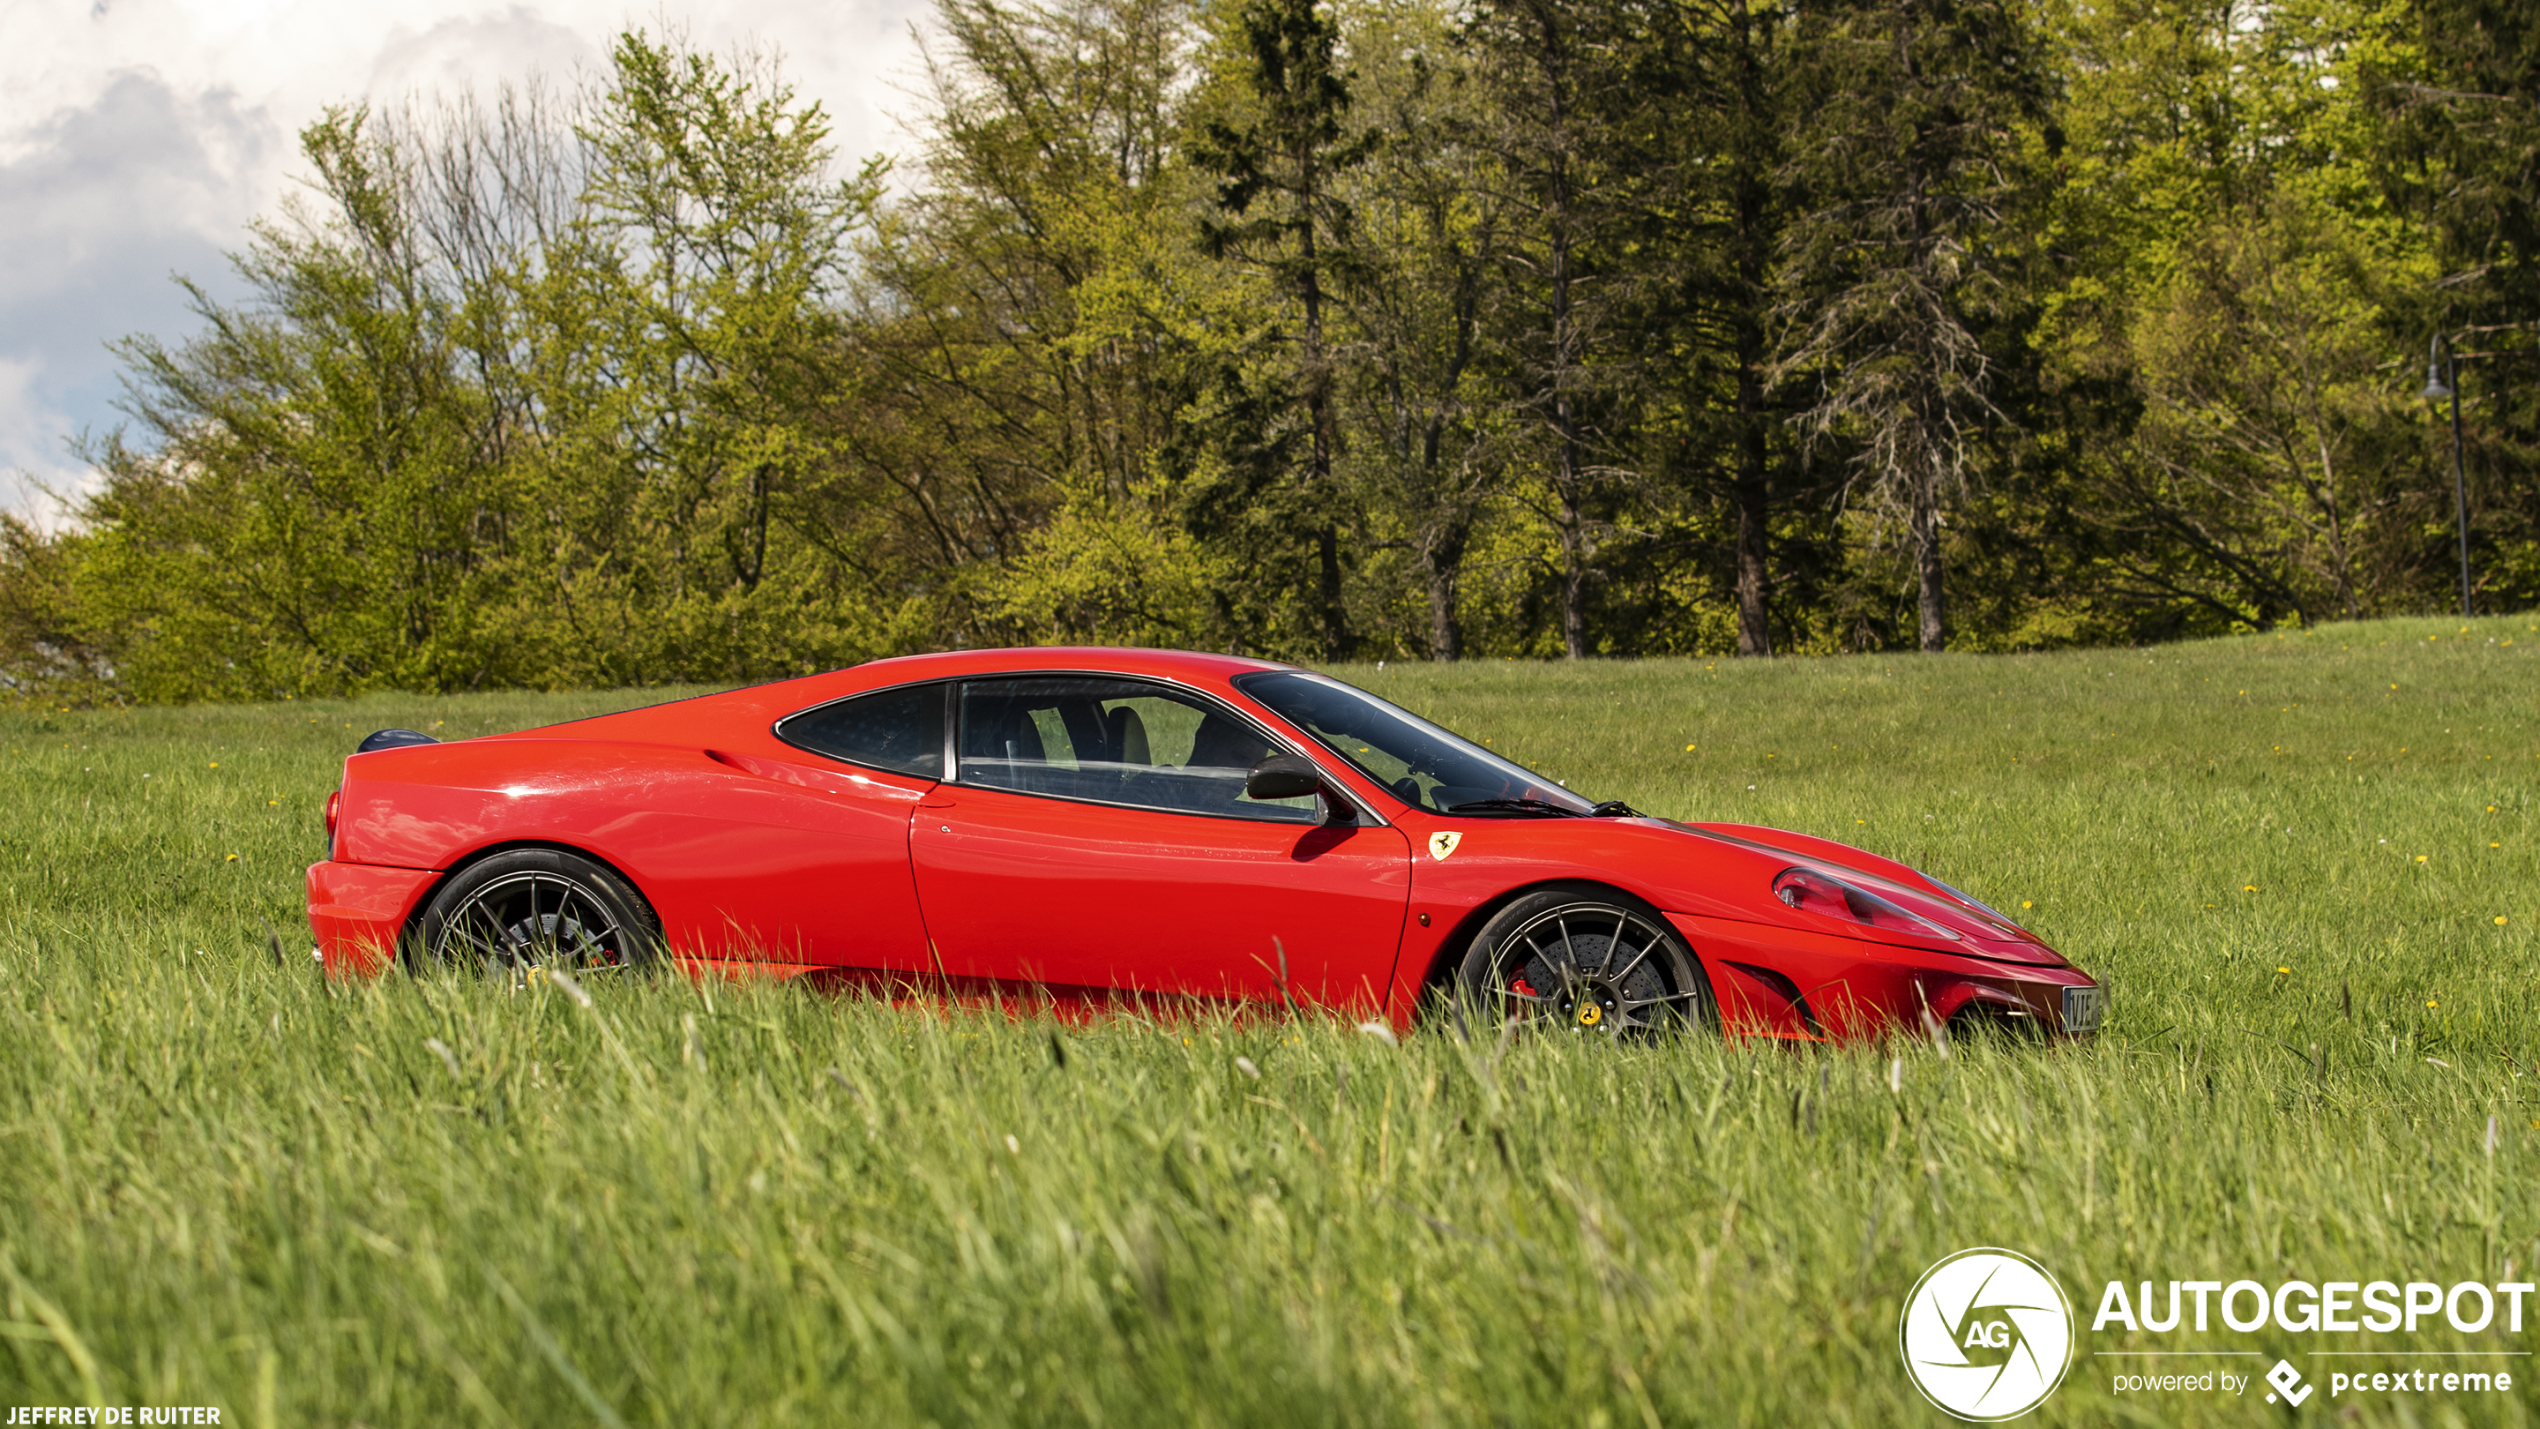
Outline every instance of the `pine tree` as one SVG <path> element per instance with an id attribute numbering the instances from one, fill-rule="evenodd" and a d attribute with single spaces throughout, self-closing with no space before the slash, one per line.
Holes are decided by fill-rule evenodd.
<path id="1" fill-rule="evenodd" d="M 1495 337 L 1512 413 L 1534 431 L 1543 471 L 1543 516 L 1555 538 L 1561 647 L 1569 659 L 1584 658 L 1594 647 L 1588 610 L 1598 551 L 1613 529 L 1608 509 L 1628 468 L 1629 407 L 1642 375 L 1617 320 L 1631 308 L 1630 281 L 1640 275 L 1621 258 L 1630 215 L 1616 166 L 1623 152 L 1611 120 L 1629 105 L 1629 75 L 1618 54 L 1622 14 L 1611 0 L 1487 0 L 1475 8 L 1469 30 L 1491 109 L 1481 141 L 1493 152 L 1507 199 L 1509 229 L 1501 250 L 1512 272 Z"/>
<path id="2" fill-rule="evenodd" d="M 1736 654 L 1770 655 L 1775 450 L 1784 444 L 1788 413 L 1769 391 L 1775 263 L 1791 217 L 1784 173 L 1791 87 L 1788 13 L 1752 0 L 1677 0 L 1650 7 L 1635 29 L 1633 79 L 1639 112 L 1627 128 L 1637 146 L 1630 181 L 1647 191 L 1634 250 L 1666 268 L 1666 298 L 1654 301 L 1643 323 L 1645 344 L 1665 347 L 1679 381 L 1692 462 L 1732 512 L 1731 586 L 1736 612 Z M 1797 481 L 1784 477 L 1783 495 L 1794 495 Z"/>
<path id="3" fill-rule="evenodd" d="M 1214 212 L 1200 220 L 1200 239 L 1207 254 L 1257 267 L 1296 315 L 1295 332 L 1279 335 L 1289 359 L 1273 392 L 1246 405 L 1254 426 L 1274 426 L 1289 393 L 1302 409 L 1304 456 L 1292 512 L 1311 528 L 1316 585 L 1312 598 L 1321 659 L 1340 660 L 1351 651 L 1340 546 L 1341 503 L 1333 474 L 1341 441 L 1330 333 L 1335 291 L 1358 260 L 1351 212 L 1340 181 L 1371 152 L 1371 136 L 1352 126 L 1350 76 L 1338 58 L 1339 24 L 1317 0 L 1248 0 L 1233 14 L 1229 39 L 1236 96 L 1229 111 L 1207 120 L 1194 147 L 1194 163 L 1217 178 Z M 1254 431 L 1249 446 L 1275 455 L 1284 445 L 1273 431 Z"/>
<path id="4" fill-rule="evenodd" d="M 1339 291 L 1359 352 L 1344 374 L 1345 411 L 1356 434 L 1348 463 L 1350 489 L 1397 528 L 1425 584 L 1427 650 L 1434 660 L 1453 661 L 1467 652 L 1461 582 L 1477 527 L 1504 489 L 1508 455 L 1496 427 L 1487 325 L 1505 290 L 1501 254 L 1506 205 L 1489 153 L 1465 141 L 1478 121 L 1478 95 L 1452 37 L 1453 16 L 1445 4 L 1415 2 L 1360 10 L 1349 36 L 1353 51 L 1369 57 L 1358 99 L 1384 140 L 1348 183 L 1365 255 Z"/>
<path id="5" fill-rule="evenodd" d="M 1992 397 L 1997 355 L 1987 347 L 1986 328 L 2018 302 L 1997 227 L 2015 190 L 2019 130 L 2041 119 L 2046 93 L 2037 42 L 2017 8 L 2001 0 L 1843 0 L 1802 18 L 1806 123 L 1793 140 L 1795 174 L 1808 214 L 1796 227 L 1784 273 L 1788 292 L 1778 374 L 1814 397 L 1804 419 L 1811 432 L 1851 449 L 1851 491 L 1902 519 L 1914 562 L 1920 649 L 1938 651 L 1947 641 L 1942 525 L 1947 507 L 1968 488 L 1969 446 L 1983 426 L 2005 418 Z"/>

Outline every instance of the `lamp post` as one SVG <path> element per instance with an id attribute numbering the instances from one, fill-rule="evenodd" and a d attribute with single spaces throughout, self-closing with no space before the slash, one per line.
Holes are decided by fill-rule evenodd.
<path id="1" fill-rule="evenodd" d="M 2438 330 L 2430 340 L 2428 379 L 2422 395 L 2440 411 L 2440 404 L 2448 398 L 2451 404 L 2450 418 L 2456 493 L 2456 517 L 2460 566 L 2461 616 L 2470 617 L 2472 588 L 2467 535 L 2466 493 L 2462 451 L 2462 437 L 2456 356 L 2448 337 Z"/>

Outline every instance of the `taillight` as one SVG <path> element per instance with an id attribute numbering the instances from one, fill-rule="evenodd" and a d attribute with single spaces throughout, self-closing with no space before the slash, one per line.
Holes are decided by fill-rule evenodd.
<path id="1" fill-rule="evenodd" d="M 324 807 L 324 827 L 331 849 L 337 829 L 341 799 L 341 789 L 330 792 Z"/>
<path id="2" fill-rule="evenodd" d="M 1772 887 L 1776 897 L 1790 907 L 1886 931 L 1960 941 L 1961 934 L 1910 911 L 1881 896 L 1822 871 L 1791 867 L 1777 876 Z"/>

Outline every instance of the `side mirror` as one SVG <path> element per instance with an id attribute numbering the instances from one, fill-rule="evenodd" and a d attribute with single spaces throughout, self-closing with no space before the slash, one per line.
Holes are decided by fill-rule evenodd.
<path id="1" fill-rule="evenodd" d="M 1324 782 L 1321 771 L 1309 760 L 1295 754 L 1273 753 L 1252 766 L 1246 775 L 1245 794 L 1254 800 L 1273 800 L 1308 796 L 1320 792 Z"/>

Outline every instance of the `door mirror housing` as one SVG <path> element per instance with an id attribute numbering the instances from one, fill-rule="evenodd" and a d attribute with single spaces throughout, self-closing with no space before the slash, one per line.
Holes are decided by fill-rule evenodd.
<path id="1" fill-rule="evenodd" d="M 1331 784 L 1312 760 L 1290 753 L 1273 753 L 1247 770 L 1246 796 L 1260 801 L 1313 796 L 1317 798 L 1316 823 L 1323 825 L 1355 824 L 1358 816 L 1356 807 Z"/>
<path id="2" fill-rule="evenodd" d="M 1275 800 L 1315 795 L 1323 790 L 1324 780 L 1320 769 L 1305 757 L 1287 753 L 1273 753 L 1252 766 L 1246 775 L 1245 794 L 1254 800 Z"/>

